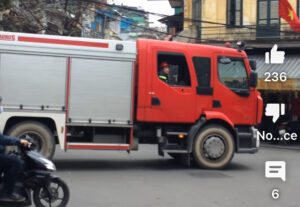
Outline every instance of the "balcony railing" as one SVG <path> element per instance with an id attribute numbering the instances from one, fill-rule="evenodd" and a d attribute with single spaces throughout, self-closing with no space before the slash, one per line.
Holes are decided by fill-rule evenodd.
<path id="1" fill-rule="evenodd" d="M 202 41 L 227 41 L 244 40 L 257 41 L 274 40 L 278 40 L 282 41 L 287 40 L 300 40 L 300 33 L 295 32 L 290 29 L 289 25 L 273 26 L 255 26 L 251 26 L 235 27 L 231 28 L 219 26 L 213 27 L 199 27 L 201 37 L 198 38 Z"/>

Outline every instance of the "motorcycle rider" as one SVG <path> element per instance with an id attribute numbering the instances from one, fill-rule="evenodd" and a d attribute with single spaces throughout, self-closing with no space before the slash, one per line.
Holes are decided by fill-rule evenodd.
<path id="1" fill-rule="evenodd" d="M 5 154 L 5 146 L 9 146 L 7 145 L 13 146 L 22 145 L 26 147 L 30 145 L 31 144 L 27 141 L 28 140 L 11 137 L 6 136 L 1 133 L 0 134 L 0 171 L 4 172 L 3 183 L 2 189 L 1 187 L 0 190 L 0 200 L 5 201 L 21 201 L 25 200 L 25 198 L 15 193 L 13 193 L 14 187 L 14 185 L 19 175 L 22 171 L 23 167 L 23 162 L 19 158 L 10 156 Z M 0 96 L 0 113 L 3 113 L 2 99 Z"/>

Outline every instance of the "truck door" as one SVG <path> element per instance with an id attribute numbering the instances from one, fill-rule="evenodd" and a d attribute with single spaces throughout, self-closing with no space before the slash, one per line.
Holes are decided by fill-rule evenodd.
<path id="1" fill-rule="evenodd" d="M 193 72 L 190 68 L 190 63 L 187 61 L 188 59 L 184 53 L 180 52 L 168 52 L 156 50 L 153 51 L 152 61 L 152 82 L 151 101 L 151 107 L 149 110 L 150 113 L 147 112 L 148 120 L 160 122 L 182 122 L 180 123 L 195 122 L 195 84 L 191 79 Z M 161 75 L 161 70 L 160 66 L 162 63 L 166 63 L 170 66 L 169 73 L 167 76 L 167 80 L 159 76 Z"/>
<path id="2" fill-rule="evenodd" d="M 252 88 L 249 87 L 249 74 L 246 69 L 245 57 L 240 57 L 224 56 L 225 54 L 215 55 L 214 60 L 214 65 L 216 69 L 217 73 L 215 73 L 214 77 L 216 81 L 214 81 L 213 110 L 219 111 L 225 114 L 233 123 L 238 124 L 246 124 L 250 125 L 251 123 L 255 122 L 256 112 L 255 108 L 256 104 L 255 94 Z"/>

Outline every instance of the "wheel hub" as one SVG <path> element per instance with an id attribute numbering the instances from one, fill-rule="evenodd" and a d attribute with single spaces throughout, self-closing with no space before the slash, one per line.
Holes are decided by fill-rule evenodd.
<path id="1" fill-rule="evenodd" d="M 57 189 L 54 188 L 50 188 L 52 189 L 50 190 L 52 199 L 50 200 L 55 201 L 56 201 L 58 197 L 59 194 Z"/>
<path id="2" fill-rule="evenodd" d="M 223 141 L 220 137 L 216 136 L 212 136 L 208 138 L 207 138 L 205 142 L 203 147 L 206 154 L 209 158 L 216 159 L 220 158 L 224 153 L 225 151 L 225 145 Z"/>
<path id="3" fill-rule="evenodd" d="M 43 190 L 41 193 L 41 199 L 42 197 L 45 201 L 49 202 L 53 202 L 56 201 L 59 195 L 58 190 L 52 187 L 49 189 L 51 196 L 51 198 L 48 197 L 46 192 Z"/>

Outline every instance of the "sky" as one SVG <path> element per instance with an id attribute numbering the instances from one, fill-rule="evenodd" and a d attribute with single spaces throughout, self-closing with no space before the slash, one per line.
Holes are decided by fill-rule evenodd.
<path id="1" fill-rule="evenodd" d="M 108 2 L 109 4 L 114 3 L 117 5 L 121 5 L 121 4 L 125 5 L 130 6 L 140 7 L 146 11 L 162 14 L 169 15 L 173 15 L 174 13 L 174 9 L 172 8 L 171 7 L 168 0 L 108 0 Z M 159 19 L 163 17 L 151 15 L 149 17 L 149 22 L 153 22 L 154 23 L 149 25 L 152 27 L 153 26 L 159 26 L 163 25 L 161 23 L 157 21 Z"/>

